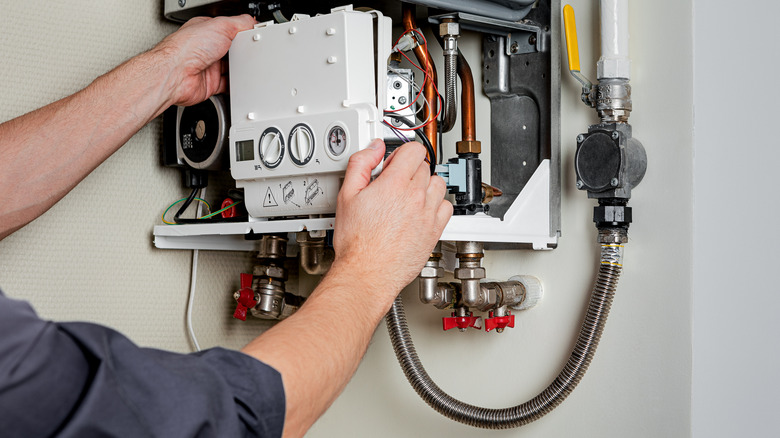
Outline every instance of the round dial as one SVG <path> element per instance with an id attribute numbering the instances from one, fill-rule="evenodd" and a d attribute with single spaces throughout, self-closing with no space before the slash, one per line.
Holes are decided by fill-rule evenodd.
<path id="1" fill-rule="evenodd" d="M 284 142 L 284 138 L 278 129 L 271 127 L 266 129 L 260 137 L 259 146 L 259 154 L 262 161 L 268 168 L 275 168 L 280 164 L 284 155 L 285 146 Z"/>
<path id="2" fill-rule="evenodd" d="M 302 166 L 308 163 L 312 158 L 315 145 L 314 136 L 310 128 L 304 124 L 298 124 L 291 131 L 288 142 L 291 160 L 297 165 Z"/>
<path id="3" fill-rule="evenodd" d="M 348 141 L 346 132 L 343 127 L 339 126 L 334 126 L 328 134 L 328 143 L 327 145 L 330 152 L 335 156 L 340 156 L 347 149 Z"/>

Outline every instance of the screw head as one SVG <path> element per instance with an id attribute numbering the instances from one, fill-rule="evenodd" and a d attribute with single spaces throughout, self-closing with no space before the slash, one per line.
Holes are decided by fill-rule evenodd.
<path id="1" fill-rule="evenodd" d="M 584 141 L 585 137 L 585 136 L 581 134 L 577 136 L 577 143 L 582 143 Z"/>
<path id="2" fill-rule="evenodd" d="M 537 39 L 537 38 L 535 34 L 531 34 L 529 38 L 529 44 L 534 45 L 536 45 Z"/>
<path id="3" fill-rule="evenodd" d="M 576 185 L 578 189 L 582 189 L 584 186 L 584 182 L 582 180 L 578 180 L 576 183 Z"/>
<path id="4" fill-rule="evenodd" d="M 519 46 L 515 41 L 510 47 L 511 54 L 512 53 L 517 53 L 519 50 Z"/>
<path id="5" fill-rule="evenodd" d="M 619 183 L 619 180 L 616 178 L 612 178 L 610 183 L 612 187 L 617 187 Z"/>
<path id="6" fill-rule="evenodd" d="M 620 135 L 618 131 L 613 131 L 612 134 L 612 139 L 616 140 L 618 139 Z"/>
<path id="7" fill-rule="evenodd" d="M 178 0 L 178 4 L 180 7 L 184 7 L 186 4 L 186 0 Z"/>

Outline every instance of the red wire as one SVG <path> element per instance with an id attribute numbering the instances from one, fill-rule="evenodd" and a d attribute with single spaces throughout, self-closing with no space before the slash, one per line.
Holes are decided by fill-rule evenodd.
<path id="1" fill-rule="evenodd" d="M 407 108 L 415 103 L 418 99 L 424 88 L 426 81 L 430 80 L 436 93 L 438 106 L 438 111 L 434 117 L 429 119 L 421 125 L 415 128 L 394 128 L 403 131 L 412 131 L 423 128 L 437 119 L 440 115 L 442 110 L 443 104 L 442 98 L 435 83 L 432 78 L 432 68 L 430 64 L 430 59 L 427 59 L 426 70 L 416 64 L 403 52 L 399 52 L 410 64 L 421 71 L 425 74 L 423 84 L 423 86 L 414 101 L 405 107 L 398 110 L 390 111 L 393 112 L 400 111 Z M 427 52 L 428 50 L 427 41 L 422 33 L 416 29 L 409 29 L 400 36 L 396 42 L 396 45 L 404 35 L 410 32 L 414 32 L 419 35 L 423 42 L 423 49 Z M 430 102 L 427 104 L 430 106 Z"/>

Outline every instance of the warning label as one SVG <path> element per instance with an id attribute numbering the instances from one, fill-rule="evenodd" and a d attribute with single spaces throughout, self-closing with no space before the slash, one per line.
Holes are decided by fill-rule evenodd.
<path id="1" fill-rule="evenodd" d="M 279 205 L 278 204 L 274 197 L 270 187 L 269 187 L 266 194 L 264 198 L 263 207 L 276 207 Z"/>

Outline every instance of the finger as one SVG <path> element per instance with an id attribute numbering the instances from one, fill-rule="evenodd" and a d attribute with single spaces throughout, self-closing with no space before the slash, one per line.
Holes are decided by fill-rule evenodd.
<path id="1" fill-rule="evenodd" d="M 214 94 L 219 94 L 226 93 L 228 90 L 228 78 L 225 76 L 221 76 L 219 82 L 218 88 Z"/>
<path id="2" fill-rule="evenodd" d="M 232 40 L 238 32 L 252 29 L 256 23 L 255 19 L 247 14 L 229 17 L 220 17 L 216 18 L 222 27 L 222 29 L 226 31 L 230 39 Z"/>
<path id="3" fill-rule="evenodd" d="M 425 205 L 426 211 L 436 211 L 439 205 L 446 195 L 446 186 L 444 180 L 438 176 L 430 177 L 426 192 L 426 201 Z"/>
<path id="4" fill-rule="evenodd" d="M 387 179 L 391 179 L 398 178 L 399 180 L 406 181 L 410 180 L 417 171 L 420 165 L 423 161 L 426 155 L 426 150 L 419 142 L 411 142 L 403 145 L 394 152 L 394 156 L 390 163 L 386 163 L 380 178 Z"/>
<path id="5" fill-rule="evenodd" d="M 381 139 L 375 139 L 364 149 L 352 155 L 349 160 L 341 190 L 339 195 L 349 198 L 354 196 L 367 186 L 371 178 L 371 172 L 381 161 L 384 155 L 385 145 Z"/>
<path id="6" fill-rule="evenodd" d="M 434 222 L 434 226 L 440 238 L 443 232 L 453 213 L 453 205 L 447 200 L 442 199 L 436 213 L 436 217 Z"/>
<path id="7" fill-rule="evenodd" d="M 412 182 L 414 186 L 419 187 L 423 189 L 428 187 L 431 179 L 429 165 L 423 160 L 418 167 L 416 171 L 412 177 Z"/>

